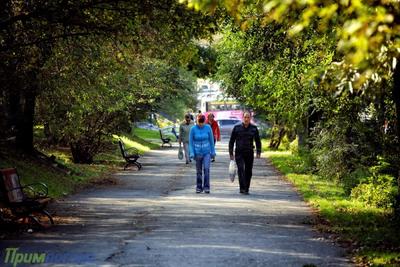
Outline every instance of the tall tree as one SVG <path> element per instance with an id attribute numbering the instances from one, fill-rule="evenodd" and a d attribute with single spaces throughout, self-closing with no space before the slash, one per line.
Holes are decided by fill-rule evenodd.
<path id="1" fill-rule="evenodd" d="M 109 0 L 105 1 L 85 0 L 74 0 L 70 1 L 58 0 L 27 1 L 17 0 L 1 1 L 0 8 L 0 59 L 1 107 L 6 113 L 3 124 L 5 131 L 1 133 L 9 133 L 16 136 L 17 147 L 27 152 L 33 151 L 33 121 L 36 96 L 40 93 L 39 78 L 42 68 L 53 54 L 53 48 L 61 40 L 70 40 L 83 37 L 96 36 L 135 44 L 138 50 L 144 51 L 145 45 L 149 47 L 147 53 L 160 57 L 169 58 L 170 62 L 178 63 L 182 56 L 178 56 L 184 44 L 193 38 L 199 37 L 214 29 L 213 18 L 189 10 L 172 0 L 150 1 Z"/>
<path id="2" fill-rule="evenodd" d="M 212 12 L 223 6 L 245 30 L 254 20 L 262 20 L 266 24 L 275 21 L 288 25 L 288 32 L 294 35 L 308 28 L 315 28 L 321 32 L 335 33 L 337 40 L 337 50 L 342 57 L 337 59 L 342 62 L 340 71 L 335 74 L 341 76 L 340 82 L 348 84 L 347 89 L 358 91 L 365 91 L 372 88 L 380 88 L 375 83 L 380 83 L 383 79 L 389 82 L 393 77 L 394 70 L 400 57 L 400 6 L 397 1 L 378 0 L 356 1 L 345 0 L 341 1 L 324 0 L 312 1 L 303 1 L 299 0 L 289 1 L 281 1 L 269 0 L 244 2 L 239 0 L 230 1 L 202 0 L 182 0 L 190 7 L 208 12 Z M 397 126 L 400 120 L 400 115 L 397 115 Z M 400 107 L 395 99 L 397 111 Z M 399 131 L 396 138 L 400 139 Z"/>
<path id="3" fill-rule="evenodd" d="M 283 125 L 292 129 L 297 129 L 299 134 L 303 132 L 307 134 L 307 121 L 317 112 L 320 105 L 318 102 L 323 93 L 315 90 L 316 85 L 310 82 L 321 76 L 332 61 L 334 50 L 332 38 L 328 35 L 319 35 L 312 31 L 304 32 L 296 39 L 289 38 L 285 25 L 274 23 L 264 26 L 254 21 L 244 32 L 236 28 L 227 29 L 221 42 L 217 45 L 218 57 L 218 69 L 216 77 L 221 80 L 228 93 L 236 97 L 247 106 L 251 107 L 257 111 L 266 114 L 269 120 L 283 129 Z"/>

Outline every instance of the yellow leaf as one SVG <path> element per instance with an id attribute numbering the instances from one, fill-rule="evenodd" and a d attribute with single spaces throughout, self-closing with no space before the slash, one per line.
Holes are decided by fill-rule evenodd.
<path id="1" fill-rule="evenodd" d="M 296 24 L 291 28 L 289 29 L 289 33 L 290 35 L 294 35 L 300 32 L 304 29 L 304 26 L 301 24 Z"/>
<path id="2" fill-rule="evenodd" d="M 349 0 L 340 0 L 340 4 L 344 6 L 348 6 L 349 4 Z"/>
<path id="3" fill-rule="evenodd" d="M 338 5 L 337 4 L 333 4 L 331 5 L 321 9 L 319 12 L 319 16 L 323 18 L 326 17 L 328 18 L 332 16 L 332 14 L 336 12 L 338 7 Z"/>
<path id="4" fill-rule="evenodd" d="M 274 8 L 280 3 L 277 1 L 268 1 L 263 7 L 263 11 L 266 13 L 270 12 L 270 11 Z"/>
<path id="5" fill-rule="evenodd" d="M 350 35 L 351 35 L 360 29 L 363 25 L 363 23 L 361 21 L 357 20 L 349 20 L 351 21 L 347 21 L 344 25 L 345 32 Z"/>

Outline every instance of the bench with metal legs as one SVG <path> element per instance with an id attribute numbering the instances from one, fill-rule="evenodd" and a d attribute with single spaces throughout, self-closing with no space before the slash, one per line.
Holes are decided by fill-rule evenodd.
<path id="1" fill-rule="evenodd" d="M 171 142 L 171 138 L 167 137 L 164 136 L 162 131 L 160 128 L 159 132 L 160 134 L 160 138 L 162 142 L 162 146 L 163 148 L 164 144 L 169 144 L 171 148 L 172 146 L 173 145 L 169 142 Z"/>
<path id="2" fill-rule="evenodd" d="M 133 147 L 126 149 L 124 144 L 122 140 L 121 139 L 117 142 L 119 142 L 119 148 L 120 146 L 121 153 L 126 162 L 125 166 L 124 167 L 124 171 L 129 165 L 133 165 L 136 166 L 139 171 L 142 167 L 141 163 L 137 162 L 140 157 L 139 150 Z"/>
<path id="3" fill-rule="evenodd" d="M 48 196 L 48 188 L 46 184 L 42 183 L 38 183 L 21 186 L 20 177 L 17 172 L 16 168 L 0 169 L 1 178 L 0 185 L 0 208 L 9 209 L 16 220 L 23 219 L 24 221 L 28 221 L 42 227 L 48 227 L 54 224 L 53 218 L 45 208 L 51 199 Z"/>

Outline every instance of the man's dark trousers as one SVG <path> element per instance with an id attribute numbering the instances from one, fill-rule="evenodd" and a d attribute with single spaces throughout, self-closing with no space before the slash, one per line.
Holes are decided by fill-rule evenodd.
<path id="1" fill-rule="evenodd" d="M 254 158 L 254 153 L 253 151 L 249 151 L 247 152 L 237 153 L 235 154 L 235 158 L 238 170 L 239 181 L 240 187 L 240 192 L 243 193 L 243 192 L 248 193 L 249 191 L 250 184 L 252 175 L 252 171 Z"/>

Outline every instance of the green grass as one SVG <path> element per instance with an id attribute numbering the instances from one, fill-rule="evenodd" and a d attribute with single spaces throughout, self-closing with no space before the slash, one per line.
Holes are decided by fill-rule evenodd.
<path id="1" fill-rule="evenodd" d="M 284 151 L 283 145 L 281 144 L 278 148 L 277 150 L 273 150 L 269 147 L 270 141 L 270 139 L 261 139 L 262 146 L 262 150 L 263 152 L 272 151 Z"/>
<path id="2" fill-rule="evenodd" d="M 119 138 L 121 138 L 126 148 L 134 147 L 136 148 L 142 153 L 146 152 L 150 150 L 155 149 L 160 147 L 160 144 L 156 143 L 153 141 L 148 141 L 144 139 L 145 138 L 139 136 L 125 135 L 117 136 L 119 135 L 113 135 L 114 139 L 116 140 Z M 119 151 L 118 154 L 120 154 L 120 152 L 119 147 L 117 150 Z"/>
<path id="3" fill-rule="evenodd" d="M 160 136 L 159 131 L 150 130 L 146 129 L 138 128 L 134 128 L 133 130 L 133 134 L 143 139 L 160 139 Z"/>
<path id="4" fill-rule="evenodd" d="M 145 129 L 139 128 L 134 128 L 132 132 L 133 135 L 145 140 L 151 141 L 152 143 L 157 142 L 157 143 L 161 143 L 161 140 L 159 131 Z M 170 137 L 173 142 L 175 140 L 175 136 L 171 132 L 166 134 L 166 137 Z"/>
<path id="5" fill-rule="evenodd" d="M 76 190 L 89 184 L 93 181 L 109 173 L 113 169 L 109 166 L 99 165 L 82 165 L 63 162 L 70 169 L 72 169 L 74 174 L 71 175 L 63 173 L 48 166 L 38 161 L 32 157 L 17 158 L 9 157 L 6 159 L 1 159 L 0 168 L 16 167 L 21 179 L 21 183 L 24 185 L 39 182 L 43 182 L 47 184 L 49 189 L 49 196 L 53 198 L 58 198 L 75 192 Z"/>
<path id="6" fill-rule="evenodd" d="M 145 130 L 143 131 L 137 131 L 139 132 L 134 131 L 130 134 L 118 135 L 113 135 L 113 144 L 114 142 L 113 148 L 108 150 L 95 156 L 95 162 L 100 162 L 110 164 L 114 164 L 121 165 L 124 161 L 121 156 L 121 152 L 117 142 L 120 137 L 124 143 L 126 149 L 133 147 L 139 150 L 139 153 L 142 154 L 153 149 L 156 149 L 160 147 L 160 143 L 156 142 L 150 138 L 147 137 L 152 135 L 147 132 L 151 130 Z"/>
<path id="7" fill-rule="evenodd" d="M 345 193 L 341 186 L 331 181 L 309 173 L 303 159 L 286 151 L 271 151 L 264 153 L 281 172 L 293 183 L 308 203 L 314 208 L 318 210 L 322 220 L 316 225 L 320 230 L 338 235 L 339 241 L 358 249 L 353 251 L 356 261 L 360 263 L 375 265 L 375 266 L 400 265 L 400 231 L 398 231 L 398 226 L 391 218 L 391 210 L 370 207 L 361 202 L 350 199 Z"/>

